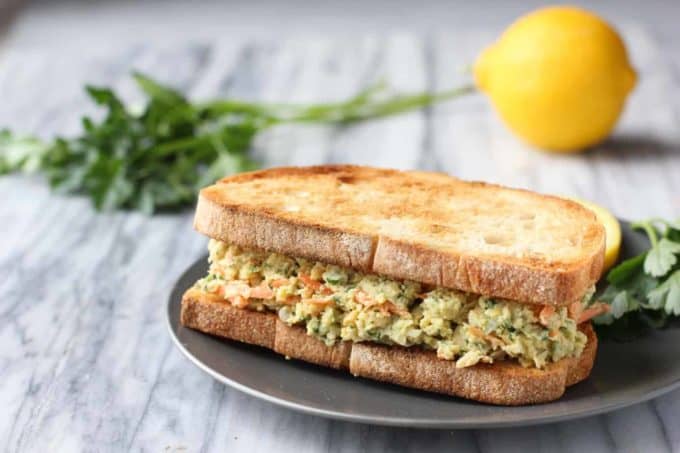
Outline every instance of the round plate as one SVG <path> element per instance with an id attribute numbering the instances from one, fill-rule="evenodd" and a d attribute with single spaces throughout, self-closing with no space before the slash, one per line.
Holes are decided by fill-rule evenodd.
<path id="1" fill-rule="evenodd" d="M 629 343 L 601 342 L 592 375 L 585 381 L 569 388 L 560 400 L 547 404 L 517 407 L 500 407 L 414 390 L 355 377 L 347 373 L 284 358 L 270 350 L 222 339 L 182 327 L 179 321 L 180 306 L 182 293 L 207 273 L 207 258 L 202 258 L 190 267 L 180 278 L 171 294 L 167 312 L 170 333 L 177 346 L 193 363 L 219 381 L 251 395 L 288 408 L 316 415 L 358 422 L 413 427 L 458 428 L 496 427 L 539 424 L 577 418 L 602 413 L 650 399 L 680 386 L 680 328 L 658 331 Z M 626 222 L 622 222 L 623 236 L 622 257 L 629 257 L 645 250 L 649 246 L 645 236 L 632 231 Z"/>

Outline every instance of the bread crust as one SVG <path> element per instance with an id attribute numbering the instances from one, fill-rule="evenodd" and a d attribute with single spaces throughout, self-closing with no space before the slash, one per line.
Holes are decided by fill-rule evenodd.
<path id="1" fill-rule="evenodd" d="M 352 343 L 341 341 L 332 346 L 328 346 L 320 340 L 314 337 L 309 336 L 302 327 L 291 327 L 277 319 L 275 339 L 273 350 L 278 353 L 290 358 L 294 358 L 330 368 L 349 370 L 350 356 L 352 348 Z"/>
<path id="2" fill-rule="evenodd" d="M 600 276 L 604 259 L 605 241 L 604 230 L 592 212 L 571 201 L 517 189 L 509 189 L 485 183 L 465 182 L 441 174 L 387 170 L 340 165 L 311 167 L 286 167 L 236 175 L 202 190 L 199 197 L 194 223 L 196 230 L 212 238 L 250 248 L 256 248 L 348 267 L 367 272 L 490 296 L 536 304 L 566 305 L 581 298 Z M 441 210 L 435 215 L 428 211 L 427 198 L 449 194 L 464 192 L 469 199 L 482 196 L 491 204 L 494 197 L 518 198 L 513 203 L 532 202 L 535 208 L 569 213 L 565 218 L 574 218 L 579 231 L 573 232 L 575 243 L 583 243 L 577 259 L 562 261 L 528 255 L 517 258 L 511 255 L 471 253 L 452 249 L 447 242 L 438 243 L 437 231 L 451 229 Z M 381 215 L 405 222 L 415 222 L 412 217 L 423 217 L 417 227 L 433 230 L 431 235 L 423 233 L 413 238 L 385 233 L 358 220 L 362 211 L 371 208 L 352 198 L 361 193 L 365 186 L 381 193 L 384 199 Z M 323 183 L 315 203 L 319 204 L 319 217 L 314 220 L 286 210 L 302 209 L 298 205 L 287 206 L 267 201 L 267 195 L 284 182 L 288 190 L 298 187 L 311 190 Z M 402 194 L 410 190 L 422 197 L 421 204 L 415 203 L 410 210 L 390 205 L 389 198 L 394 192 Z M 241 199 L 230 194 L 237 189 L 245 191 Z M 285 199 L 301 202 L 303 198 L 294 194 Z M 503 227 L 490 227 L 490 232 L 503 231 Z M 333 221 L 333 216 L 344 216 L 343 222 Z M 348 187 L 351 195 L 342 196 L 343 189 Z M 451 222 L 458 221 L 453 211 Z M 533 215 L 531 209 L 527 209 L 527 216 Z M 353 184 L 359 189 L 351 193 Z"/>
<path id="3" fill-rule="evenodd" d="M 525 368 L 515 362 L 507 361 L 500 361 L 493 364 L 479 364 L 464 368 L 455 368 L 455 362 L 438 359 L 434 352 L 415 348 L 405 348 L 366 343 L 353 344 L 350 363 L 350 370 L 354 375 L 413 388 L 451 395 L 482 402 L 500 405 L 520 405 L 542 403 L 556 400 L 562 396 L 567 386 L 573 385 L 587 378 L 594 363 L 597 347 L 597 339 L 590 323 L 580 327 L 588 337 L 588 344 L 579 358 L 568 358 L 549 365 L 543 369 Z"/>
<path id="4" fill-rule="evenodd" d="M 238 309 L 225 302 L 222 298 L 199 291 L 191 289 L 184 294 L 181 306 L 180 320 L 182 325 L 198 329 L 211 334 L 272 349 L 274 349 L 276 332 L 276 322 L 278 318 L 274 313 Z"/>
<path id="5" fill-rule="evenodd" d="M 589 339 L 581 356 L 577 358 L 568 358 L 552 364 L 543 369 L 525 368 L 514 362 L 502 361 L 492 364 L 480 364 L 465 368 L 456 368 L 455 362 L 437 358 L 435 353 L 417 348 L 406 348 L 366 343 L 341 342 L 330 348 L 316 338 L 307 335 L 302 328 L 289 326 L 277 319 L 276 315 L 266 312 L 257 312 L 233 307 L 224 300 L 192 288 L 185 293 L 182 302 L 181 322 L 185 326 L 210 334 L 269 348 L 285 356 L 332 368 L 348 370 L 353 375 L 422 390 L 451 395 L 495 405 L 522 405 L 548 402 L 560 398 L 567 387 L 583 380 L 589 376 L 596 356 L 597 338 L 589 322 L 579 326 Z"/>

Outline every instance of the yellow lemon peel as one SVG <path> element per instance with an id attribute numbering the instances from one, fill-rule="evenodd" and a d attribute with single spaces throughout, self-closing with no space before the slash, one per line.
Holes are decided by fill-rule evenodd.
<path id="1" fill-rule="evenodd" d="M 614 127 L 623 109 L 627 96 L 635 87 L 637 76 L 630 63 L 624 43 L 616 31 L 607 23 L 593 13 L 574 7 L 547 7 L 535 11 L 520 18 L 503 33 L 499 40 L 480 54 L 474 66 L 475 81 L 479 89 L 486 93 L 503 120 L 513 132 L 530 144 L 546 150 L 561 152 L 574 152 L 583 150 L 604 140 Z"/>
<path id="2" fill-rule="evenodd" d="M 603 207 L 588 201 L 572 197 L 565 197 L 580 204 L 594 212 L 598 220 L 604 226 L 606 237 L 606 248 L 603 268 L 603 272 L 609 269 L 616 263 L 620 251 L 622 234 L 620 224 L 614 215 L 610 211 Z"/>

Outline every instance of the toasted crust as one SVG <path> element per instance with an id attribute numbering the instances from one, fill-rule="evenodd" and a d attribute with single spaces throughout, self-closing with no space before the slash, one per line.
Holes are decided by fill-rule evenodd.
<path id="1" fill-rule="evenodd" d="M 352 348 L 350 364 L 350 371 L 355 375 L 418 389 L 457 396 L 482 402 L 501 405 L 519 405 L 541 403 L 556 400 L 562 396 L 567 386 L 575 384 L 588 377 L 594 363 L 597 347 L 597 339 L 589 323 L 581 327 L 588 337 L 588 344 L 579 358 L 568 358 L 552 364 L 543 369 L 525 368 L 513 362 L 500 361 L 493 364 L 480 364 L 465 368 L 456 368 L 454 362 L 438 359 L 434 352 L 413 348 L 391 347 L 367 343 L 355 343 Z"/>
<path id="2" fill-rule="evenodd" d="M 287 357 L 299 359 L 315 364 L 332 368 L 349 370 L 350 356 L 352 349 L 352 342 L 340 342 L 332 346 L 328 346 L 317 338 L 309 336 L 303 328 L 299 327 L 291 327 L 277 319 L 276 328 L 276 335 L 274 345 L 274 351 Z"/>
<path id="3" fill-rule="evenodd" d="M 248 343 L 264 346 L 288 357 L 338 369 L 347 369 L 354 375 L 422 390 L 457 396 L 486 403 L 502 405 L 518 405 L 548 402 L 560 398 L 567 387 L 583 380 L 590 374 L 596 356 L 597 338 L 589 323 L 581 326 L 582 331 L 588 336 L 588 342 L 581 357 L 564 359 L 543 369 L 525 368 L 513 362 L 499 362 L 492 364 L 480 364 L 465 368 L 456 368 L 455 362 L 438 359 L 434 352 L 413 348 L 393 347 L 367 343 L 342 342 L 330 348 L 319 340 L 306 334 L 302 328 L 288 326 L 277 320 L 275 314 L 235 308 L 219 298 L 190 288 L 183 297 L 181 322 L 185 326 L 211 334 Z"/>
<path id="4" fill-rule="evenodd" d="M 587 335 L 588 341 L 581 355 L 572 366 L 569 366 L 567 371 L 566 386 L 571 386 L 580 382 L 588 378 L 594 365 L 597 353 L 598 340 L 594 330 L 590 322 L 586 322 L 579 326 L 580 330 Z"/>
<path id="5" fill-rule="evenodd" d="M 266 170 L 229 177 L 201 191 L 194 223 L 196 230 L 210 237 L 243 246 L 303 257 L 393 277 L 485 295 L 531 303 L 565 305 L 579 299 L 599 278 L 603 264 L 605 241 L 604 230 L 592 212 L 569 200 L 483 183 L 461 181 L 443 174 L 389 170 L 340 165 L 298 168 L 292 167 Z"/>
<path id="6" fill-rule="evenodd" d="M 183 297 L 180 318 L 182 325 L 195 328 L 211 334 L 273 349 L 275 345 L 276 327 L 277 316 L 272 313 L 263 313 L 247 310 L 236 309 L 219 297 L 193 290 L 188 290 Z"/>

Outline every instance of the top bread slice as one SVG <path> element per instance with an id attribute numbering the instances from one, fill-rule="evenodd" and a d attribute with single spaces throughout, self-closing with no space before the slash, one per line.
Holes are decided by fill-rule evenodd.
<path id="1" fill-rule="evenodd" d="M 565 305 L 580 299 L 597 280 L 602 270 L 605 245 L 604 229 L 591 211 L 574 202 L 556 197 L 479 182 L 467 182 L 439 173 L 403 171 L 344 165 L 276 168 L 227 177 L 200 192 L 194 224 L 198 231 L 217 240 L 353 268 L 363 271 L 527 303 Z"/>

